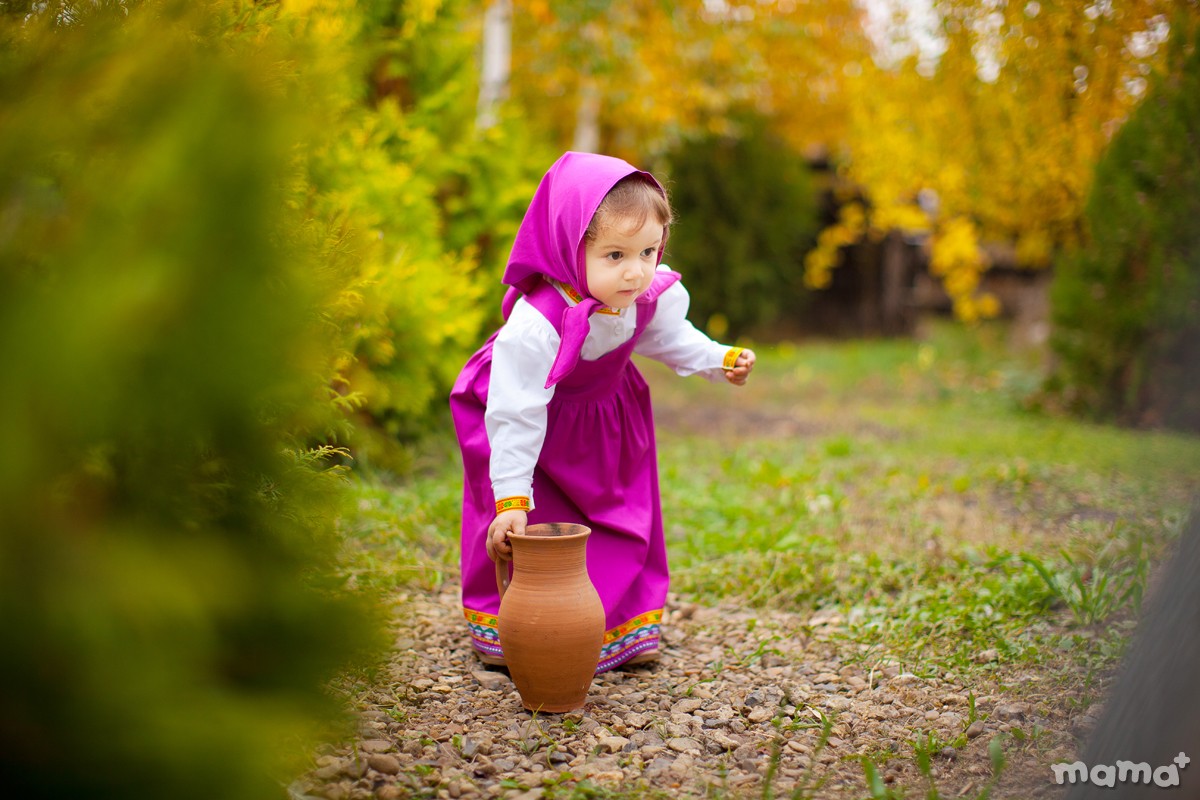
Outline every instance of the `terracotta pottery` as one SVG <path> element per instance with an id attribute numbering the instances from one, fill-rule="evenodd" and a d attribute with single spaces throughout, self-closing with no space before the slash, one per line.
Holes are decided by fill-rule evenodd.
<path id="1" fill-rule="evenodd" d="M 528 525 L 525 534 L 508 536 L 513 550 L 513 577 L 509 583 L 507 562 L 497 560 L 497 582 L 502 597 L 498 617 L 498 633 L 505 661 L 526 710 L 565 713 L 583 706 L 598 664 L 605 630 L 605 616 L 601 600 L 589 578 L 586 566 L 586 544 L 591 530 L 580 524 L 553 523 Z"/>

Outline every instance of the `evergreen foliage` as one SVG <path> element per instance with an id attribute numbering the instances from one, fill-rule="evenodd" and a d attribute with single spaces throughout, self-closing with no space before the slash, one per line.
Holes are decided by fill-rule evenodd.
<path id="1" fill-rule="evenodd" d="M 1160 424 L 1200 430 L 1200 244 L 1200 50 L 1198 37 L 1175 42 L 1177 68 L 1169 72 L 1118 133 L 1098 167 L 1085 215 L 1091 238 L 1086 246 L 1059 261 L 1052 293 L 1054 332 L 1053 346 L 1059 360 L 1049 386 L 1074 408 L 1097 417 L 1137 424 Z"/>
<path id="2" fill-rule="evenodd" d="M 133 2 L 72 5 L 69 16 L 50 11 L 0 16 L 0 343 L 5 369 L 0 428 L 8 456 L 0 462 L 0 613 L 5 643 L 0 665 L 0 768 L 6 793 L 23 798 L 259 798 L 279 795 L 305 745 L 337 715 L 337 706 L 324 686 L 369 643 L 365 609 L 336 591 L 329 577 L 341 483 L 321 468 L 321 453 L 297 446 L 312 425 L 328 419 L 320 389 L 326 357 L 316 334 L 312 238 L 294 197 L 297 147 L 309 130 L 302 102 L 281 87 L 279 65 L 288 62 L 266 42 L 229 35 L 236 28 L 216 4 Z"/>
<path id="3" fill-rule="evenodd" d="M 744 120 L 742 134 L 737 138 L 712 136 L 683 143 L 669 158 L 669 189 L 676 216 L 668 246 L 668 261 L 682 271 L 692 299 L 690 318 L 716 338 L 733 338 L 754 326 L 797 317 L 808 299 L 803 284 L 803 253 L 811 246 L 817 226 L 817 195 L 812 176 L 803 158 L 771 135 L 761 119 Z"/>

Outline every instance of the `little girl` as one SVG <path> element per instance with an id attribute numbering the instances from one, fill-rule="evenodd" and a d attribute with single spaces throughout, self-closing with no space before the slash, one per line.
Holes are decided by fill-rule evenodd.
<path id="1" fill-rule="evenodd" d="M 597 671 L 658 659 L 659 633 L 669 579 L 660 504 L 653 419 L 647 385 L 630 358 L 634 352 L 664 362 L 681 375 L 698 374 L 742 386 L 756 361 L 753 351 L 715 343 L 685 320 L 690 298 L 676 274 L 660 264 L 672 214 L 664 190 L 653 177 L 614 157 L 567 152 L 544 175 L 518 231 L 503 280 L 510 287 L 502 305 L 506 322 L 465 365 L 449 397 L 465 470 L 462 524 L 462 600 L 472 642 L 484 663 L 504 664 L 496 629 L 499 600 L 492 559 L 512 557 L 508 533 L 521 534 L 530 522 L 575 522 L 589 525 L 588 570 L 606 612 L 606 634 Z"/>

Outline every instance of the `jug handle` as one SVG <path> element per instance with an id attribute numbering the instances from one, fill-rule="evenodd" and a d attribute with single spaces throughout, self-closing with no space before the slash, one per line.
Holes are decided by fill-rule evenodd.
<path id="1" fill-rule="evenodd" d="M 507 588 L 510 582 L 508 571 L 508 560 L 501 558 L 495 558 L 495 570 L 496 582 L 500 597 L 503 599 Z"/>

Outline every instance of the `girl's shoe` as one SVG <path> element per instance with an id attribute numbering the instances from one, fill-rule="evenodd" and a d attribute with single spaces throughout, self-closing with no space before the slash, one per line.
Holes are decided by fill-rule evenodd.
<path id="1" fill-rule="evenodd" d="M 636 655 L 628 660 L 625 664 L 633 665 L 658 662 L 660 659 L 660 651 L 656 648 L 651 648 Z"/>
<path id="2" fill-rule="evenodd" d="M 482 663 L 489 666 L 506 666 L 506 662 L 502 656 L 495 656 L 484 653 L 480 651 L 476 651 L 476 653 Z"/>

